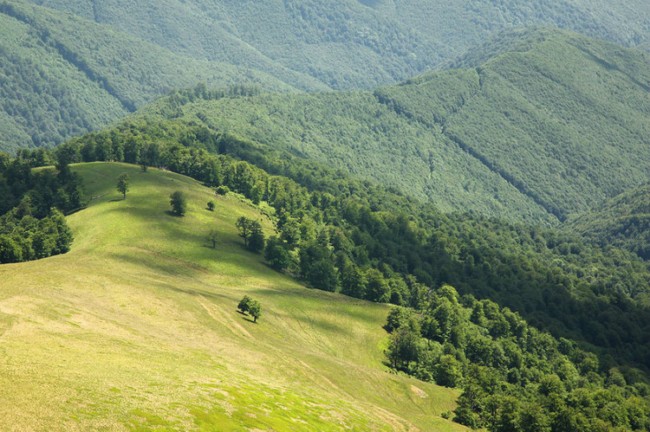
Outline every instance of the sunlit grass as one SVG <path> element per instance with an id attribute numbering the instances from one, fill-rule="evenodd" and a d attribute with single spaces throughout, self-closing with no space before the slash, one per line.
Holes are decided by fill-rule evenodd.
<path id="1" fill-rule="evenodd" d="M 439 415 L 453 408 L 457 392 L 389 373 L 382 362 L 386 336 L 382 328 L 389 307 L 309 289 L 267 267 L 260 256 L 245 251 L 234 224 L 239 216 L 261 219 L 268 235 L 274 227 L 257 210 L 234 195 L 217 198 L 211 190 L 183 176 L 151 169 L 144 174 L 138 167 L 120 164 L 96 163 L 74 167 L 85 178 L 89 196 L 94 197 L 88 208 L 68 217 L 76 238 L 71 253 L 40 261 L 0 266 L 0 428 L 19 430 L 346 430 L 463 430 Z M 263 316 L 256 325 L 236 311 L 236 304 L 245 293 L 263 304 Z M 182 189 L 188 196 L 188 214 L 181 219 L 168 214 L 170 192 Z M 125 201 L 114 188 L 118 175 L 128 173 L 132 185 Z M 211 248 L 205 236 L 213 228 L 220 234 L 216 249 Z M 211 199 L 216 201 L 216 210 L 210 213 L 205 205 Z"/>

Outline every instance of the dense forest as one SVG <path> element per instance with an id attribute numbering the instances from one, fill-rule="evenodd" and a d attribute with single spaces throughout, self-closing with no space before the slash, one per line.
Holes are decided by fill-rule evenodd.
<path id="1" fill-rule="evenodd" d="M 33 152 L 21 151 L 16 158 L 10 159 L 7 155 L 0 153 L 0 264 L 33 260 L 67 252 L 70 248 L 73 236 L 65 221 L 64 213 L 80 209 L 84 202 L 82 186 L 79 177 L 70 171 L 63 153 L 58 153 L 57 172 L 47 169 L 34 172 L 32 167 L 48 165 L 52 162 L 50 154 L 41 149 Z"/>
<path id="2" fill-rule="evenodd" d="M 645 185 L 625 192 L 608 201 L 592 212 L 580 215 L 570 221 L 564 226 L 567 231 L 577 232 L 589 240 L 604 247 L 610 245 L 622 248 L 633 252 L 646 261 L 650 260 L 650 186 Z"/>
<path id="3" fill-rule="evenodd" d="M 265 73 L 239 68 L 228 64 L 184 57 L 152 44 L 93 23 L 42 8 L 34 9 L 19 2 L 0 2 L 0 114 L 0 125 L 4 133 L 0 138 L 0 150 L 15 152 L 19 149 L 55 145 L 72 136 L 101 128 L 132 111 L 137 107 L 176 88 L 192 86 L 200 82 L 215 86 L 223 86 L 240 83 L 254 84 L 269 90 L 286 91 L 294 87 Z M 302 83 L 302 88 L 316 89 L 320 87 Z M 301 86 L 299 77 L 292 77 L 297 86 Z"/>
<path id="4" fill-rule="evenodd" d="M 463 388 L 453 419 L 472 428 L 485 428 L 491 431 L 523 431 L 588 432 L 600 430 L 650 430 L 650 386 L 641 380 L 630 384 L 616 367 L 603 370 L 595 354 L 579 348 L 574 342 L 564 338 L 557 339 L 530 326 L 519 315 L 488 300 L 478 300 L 470 295 L 460 297 L 453 287 L 444 284 L 430 296 L 426 305 L 416 313 L 408 309 L 396 308 L 391 311 L 385 328 L 392 333 L 387 354 L 391 366 L 424 380 L 434 381 L 441 385 Z"/>

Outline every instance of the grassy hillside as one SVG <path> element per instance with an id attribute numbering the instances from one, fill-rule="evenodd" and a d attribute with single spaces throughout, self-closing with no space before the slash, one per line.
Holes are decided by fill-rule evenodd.
<path id="1" fill-rule="evenodd" d="M 630 250 L 646 260 L 650 260 L 650 186 L 645 185 L 625 192 L 606 202 L 593 212 L 587 213 L 569 221 L 566 225 L 566 229 L 581 234 L 593 242 L 605 246 L 615 246 Z"/>
<path id="2" fill-rule="evenodd" d="M 650 96 L 650 57 L 636 50 L 627 50 L 570 33 L 539 30 L 531 32 L 516 32 L 486 45 L 487 55 L 470 54 L 457 62 L 465 68 L 427 74 L 397 86 L 384 87 L 372 92 L 270 95 L 233 99 L 198 101 L 171 110 L 189 122 L 201 122 L 212 129 L 332 165 L 357 176 L 393 187 L 422 200 L 429 200 L 444 211 L 472 211 L 507 219 L 549 223 L 584 210 L 646 180 L 650 171 L 649 134 Z M 144 110 L 142 115 L 166 116 L 172 101 L 164 99 Z"/>
<path id="3" fill-rule="evenodd" d="M 454 407 L 456 392 L 388 373 L 382 362 L 387 337 L 382 328 L 389 308 L 324 292 L 309 290 L 263 265 L 261 258 L 244 250 L 233 226 L 238 216 L 261 217 L 256 209 L 232 195 L 218 199 L 214 214 L 203 208 L 214 195 L 212 191 L 185 177 L 152 169 L 145 173 L 130 165 L 98 163 L 75 166 L 88 185 L 88 195 L 94 198 L 88 208 L 68 218 L 76 238 L 71 253 L 40 261 L 0 267 L 0 331 L 2 368 L 0 384 L 9 391 L 1 393 L 0 418 L 1 428 L 64 430 L 250 430 L 463 430 L 438 416 Z M 264 315 L 256 325 L 234 310 L 244 293 L 262 301 Z M 169 194 L 176 189 L 188 193 L 189 212 L 183 219 L 167 215 Z M 126 171 L 132 183 L 125 202 L 115 190 L 116 177 Z M 211 228 L 219 231 L 218 248 L 210 248 L 204 236 Z M 266 231 L 272 230 L 268 220 L 262 218 Z"/>

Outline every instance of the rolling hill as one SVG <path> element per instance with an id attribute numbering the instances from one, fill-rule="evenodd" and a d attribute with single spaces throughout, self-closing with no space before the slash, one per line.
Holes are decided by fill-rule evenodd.
<path id="1" fill-rule="evenodd" d="M 176 98 L 164 98 L 141 111 L 139 117 L 174 118 L 205 125 L 217 133 L 227 134 L 323 163 L 365 179 L 392 187 L 420 200 L 431 202 L 444 211 L 472 211 L 505 219 L 550 224 L 563 220 L 570 214 L 584 212 L 627 189 L 647 181 L 650 174 L 649 131 L 650 101 L 650 57 L 637 50 L 629 50 L 563 31 L 539 30 L 514 32 L 489 42 L 485 47 L 458 60 L 458 69 L 429 73 L 397 85 L 370 91 L 306 94 L 263 94 L 255 97 L 225 98 L 182 103 Z"/>
<path id="2" fill-rule="evenodd" d="M 71 252 L 46 260 L 0 266 L 0 384 L 9 390 L 1 394 L 0 424 L 18 430 L 217 430 L 464 430 L 461 426 L 441 418 L 439 414 L 453 409 L 458 392 L 389 373 L 382 362 L 387 336 L 383 329 L 388 307 L 306 288 L 265 266 L 259 256 L 245 251 L 234 227 L 238 216 L 261 218 L 266 231 L 272 227 L 256 208 L 232 194 L 218 199 L 214 214 L 203 207 L 214 195 L 213 191 L 186 177 L 150 168 L 146 174 L 134 165 L 96 163 L 74 166 L 74 170 L 82 175 L 92 200 L 89 207 L 67 218 L 76 238 Z M 235 310 L 244 293 L 260 300 L 264 309 L 262 319 L 255 325 Z M 180 189 L 188 195 L 189 210 L 182 219 L 167 214 L 169 193 Z M 124 201 L 114 188 L 117 176 L 125 172 L 131 176 L 131 189 Z M 205 237 L 210 228 L 219 232 L 217 249 L 211 249 Z"/>
<path id="3" fill-rule="evenodd" d="M 629 46 L 648 46 L 649 4 L 641 0 L 602 4 L 582 0 L 486 2 L 467 0 L 453 3 L 410 0 L 405 2 L 348 0 L 243 2 L 194 0 L 141 1 L 136 3 L 119 0 L 106 1 L 4 0 L 0 3 L 0 102 L 1 150 L 14 152 L 20 148 L 55 145 L 72 136 L 101 127 L 170 90 L 205 83 L 211 86 L 253 84 L 272 91 L 370 88 L 403 80 L 433 68 L 448 67 L 453 59 L 497 33 L 514 28 L 540 25 L 564 28 Z"/>

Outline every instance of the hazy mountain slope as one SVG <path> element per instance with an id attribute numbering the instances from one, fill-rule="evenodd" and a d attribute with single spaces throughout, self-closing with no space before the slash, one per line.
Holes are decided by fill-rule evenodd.
<path id="1" fill-rule="evenodd" d="M 487 62 L 477 69 L 481 82 L 481 90 L 455 114 L 444 120 L 446 133 L 469 148 L 496 170 L 502 171 L 527 194 L 561 217 L 588 209 L 593 205 L 647 180 L 650 168 L 650 57 L 612 45 L 565 34 L 545 33 L 544 40 L 528 51 L 508 53 Z"/>
<path id="2" fill-rule="evenodd" d="M 228 64 L 197 60 L 180 56 L 160 47 L 114 31 L 105 26 L 42 8 L 11 2 L 1 2 L 0 7 L 0 104 L 1 108 L 0 125 L 4 125 L 0 139 L 0 150 L 55 144 L 68 137 L 101 127 L 174 88 L 193 86 L 200 81 L 215 87 L 237 84 L 254 84 L 264 88 L 287 91 L 295 85 L 311 88 L 320 88 L 314 79 L 294 77 L 290 86 L 264 73 L 242 69 Z"/>
<path id="3" fill-rule="evenodd" d="M 65 60 L 57 50 L 45 44 L 34 35 L 29 25 L 0 13 L 0 96 L 2 134 L 0 134 L 0 150 L 8 150 L 61 141 L 64 137 L 85 132 L 105 125 L 112 119 L 125 115 L 128 111 L 121 103 L 97 83 L 92 81 L 80 70 Z"/>
<path id="4" fill-rule="evenodd" d="M 566 229 L 572 232 L 577 232 L 594 242 L 603 246 L 615 246 L 633 251 L 646 260 L 650 260 L 650 186 L 646 185 L 627 191 L 606 202 L 595 211 L 581 215 L 566 224 Z"/>
<path id="5" fill-rule="evenodd" d="M 509 28 L 533 25 L 551 25 L 569 29 L 594 37 L 604 38 L 631 45 L 647 40 L 650 8 L 646 2 L 639 0 L 611 3 L 576 0 L 551 1 L 547 0 L 502 2 L 469 0 L 454 2 L 411 0 L 404 1 L 380 0 L 357 1 L 353 0 L 239 2 L 202 0 L 128 3 L 123 0 L 100 2 L 88 0 L 65 1 L 57 0 L 34 0 L 39 4 L 72 12 L 115 27 L 179 52 L 246 65 L 252 59 L 230 52 L 230 47 L 237 47 L 237 41 L 254 48 L 258 53 L 295 70 L 310 74 L 337 88 L 368 86 L 404 78 L 445 61 L 484 40 L 486 36 Z"/>
<path id="6" fill-rule="evenodd" d="M 635 45 L 642 41 L 648 41 L 648 28 L 647 23 L 650 16 L 650 6 L 645 0 L 633 0 L 614 3 L 601 0 L 579 0 L 559 1 L 555 0 L 503 1 L 470 0 L 451 2 L 433 2 L 426 0 L 367 0 L 362 2 L 389 16 L 394 16 L 401 21 L 408 22 L 421 33 L 432 33 L 438 39 L 451 46 L 466 49 L 478 44 L 488 35 L 515 27 L 524 27 L 540 25 L 553 26 L 571 30 L 592 37 L 611 40 L 626 45 Z"/>
<path id="7" fill-rule="evenodd" d="M 190 1 L 168 0 L 162 3 L 149 1 L 136 3 L 119 0 L 96 2 L 86 0 L 74 2 L 39 2 L 45 6 L 81 13 L 86 17 L 192 57 L 221 61 L 269 71 L 272 63 L 314 76 L 321 81 L 336 88 L 367 87 L 412 75 L 439 61 L 442 50 L 437 50 L 439 44 L 410 30 L 410 25 L 380 14 L 354 1 L 343 0 L 311 1 L 275 0 L 264 2 L 245 2 L 196 0 Z"/>
<path id="8" fill-rule="evenodd" d="M 189 121 L 201 119 L 210 127 L 276 148 L 286 149 L 297 155 L 331 165 L 359 177 L 392 187 L 425 201 L 430 201 L 443 211 L 470 210 L 507 219 L 523 219 L 535 222 L 551 220 L 547 212 L 499 176 L 471 157 L 437 130 L 414 122 L 383 105 L 370 93 L 328 93 L 313 95 L 265 95 L 258 97 L 238 99 L 227 99 L 189 104 L 183 107 L 184 118 Z M 143 112 L 149 113 L 159 105 L 155 104 Z M 513 217 L 512 209 L 517 209 L 517 215 Z"/>
<path id="9" fill-rule="evenodd" d="M 198 102 L 181 107 L 187 121 L 200 121 L 217 130 L 292 151 L 298 155 L 328 163 L 364 178 L 381 182 L 418 198 L 430 200 L 444 210 L 475 211 L 503 218 L 548 221 L 588 209 L 626 189 L 646 181 L 650 172 L 650 92 L 650 61 L 647 55 L 565 32 L 540 30 L 513 35 L 489 45 L 490 58 L 467 57 L 458 64 L 481 64 L 472 68 L 431 73 L 397 86 L 385 87 L 370 93 L 349 93 L 306 95 L 262 95 L 258 97 Z M 143 115 L 167 113 L 170 100 L 162 100 L 146 109 Z"/>
<path id="10" fill-rule="evenodd" d="M 0 267 L 0 337 L 2 341 L 0 383 L 9 390 L 0 394 L 0 429 L 97 430 L 344 430 L 466 430 L 438 416 L 454 407 L 458 392 L 389 373 L 382 363 L 387 334 L 382 329 L 389 307 L 305 288 L 263 264 L 260 256 L 246 252 L 234 226 L 239 215 L 261 219 L 268 233 L 271 225 L 256 209 L 233 195 L 216 199 L 213 191 L 186 177 L 153 169 L 143 174 L 136 165 L 97 163 L 73 167 L 82 175 L 93 200 L 88 208 L 67 218 L 76 238 L 71 252 L 51 259 Z M 264 312 L 256 325 L 237 312 L 236 305 L 245 293 L 260 301 Z M 168 215 L 170 192 L 182 189 L 188 196 L 188 212 L 182 219 Z M 132 178 L 126 201 L 115 190 L 116 177 L 125 171 Z M 209 247 L 205 235 L 214 228 L 220 236 L 216 250 Z M 218 201 L 214 214 L 204 208 L 210 198 Z"/>
<path id="11" fill-rule="evenodd" d="M 194 86 L 202 81 L 215 86 L 244 83 L 255 83 L 266 89 L 283 90 L 290 88 L 309 90 L 368 88 L 405 79 L 437 66 L 446 65 L 464 51 L 481 43 L 490 35 L 515 27 L 535 25 L 556 25 L 629 45 L 647 44 L 649 15 L 647 2 L 632 0 L 604 5 L 577 0 L 522 2 L 433 2 L 355 1 L 351 0 L 242 2 L 206 0 L 124 1 L 2 0 L 0 12 L 28 26 L 27 39 L 6 38 L 4 45 L 14 56 L 4 55 L 1 63 L 24 65 L 27 58 L 34 59 L 42 71 L 38 76 L 8 68 L 0 87 L 11 87 L 12 82 L 25 81 L 26 85 L 1 90 L 8 94 L 3 115 L 0 123 L 4 128 L 0 149 L 56 144 L 63 138 L 97 127 L 118 116 L 114 101 L 103 103 L 107 93 L 128 111 L 172 89 Z M 22 100 L 32 100 L 33 111 L 14 108 Z M 57 95 L 50 101 L 38 101 L 38 94 Z M 81 96 L 73 96 L 74 83 L 79 82 Z M 94 86 L 100 87 L 96 94 L 87 92 Z M 79 80 L 80 72 L 87 76 Z"/>

